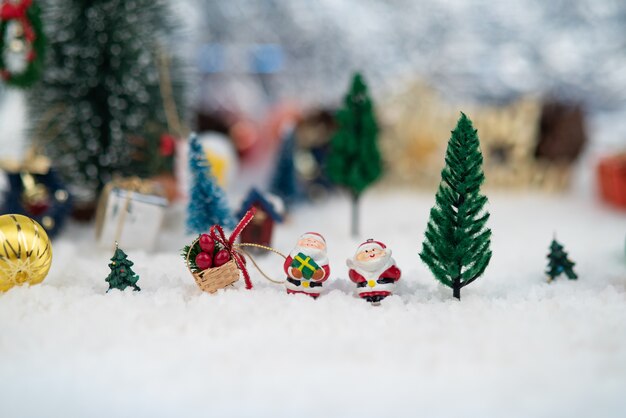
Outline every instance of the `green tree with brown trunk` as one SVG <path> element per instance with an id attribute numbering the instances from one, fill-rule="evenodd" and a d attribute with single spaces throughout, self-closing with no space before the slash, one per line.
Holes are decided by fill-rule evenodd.
<path id="1" fill-rule="evenodd" d="M 431 210 L 420 257 L 440 282 L 453 289 L 453 296 L 459 300 L 461 289 L 478 279 L 484 272 L 492 256 L 490 248 L 491 230 L 485 227 L 490 214 L 483 209 L 488 199 L 480 193 L 480 187 L 484 181 L 484 174 L 482 170 L 483 157 L 479 145 L 479 138 L 469 118 L 463 112 L 449 141 L 445 158 L 445 165 L 441 174 L 442 179 L 436 195 L 436 204 Z"/>

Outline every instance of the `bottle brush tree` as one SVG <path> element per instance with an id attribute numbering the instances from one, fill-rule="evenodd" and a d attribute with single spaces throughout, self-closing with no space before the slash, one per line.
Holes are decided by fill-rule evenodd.
<path id="1" fill-rule="evenodd" d="M 29 95 L 34 140 L 44 147 L 65 182 L 79 201 L 93 201 L 98 191 L 115 175 L 149 177 L 171 169 L 172 147 L 168 144 L 169 134 L 180 135 L 178 123 L 183 100 L 184 75 L 177 59 L 169 60 L 173 48 L 168 48 L 176 29 L 168 3 L 162 0 L 40 0 L 46 32 L 47 46 L 42 80 L 34 86 Z"/>
<path id="2" fill-rule="evenodd" d="M 107 292 L 112 289 L 124 290 L 130 286 L 136 291 L 142 290 L 136 284 L 139 279 L 139 275 L 135 274 L 131 267 L 135 264 L 127 258 L 127 254 L 116 245 L 116 248 L 109 267 L 111 271 L 109 275 L 105 280 L 109 283 L 109 288 Z"/>
<path id="3" fill-rule="evenodd" d="M 491 230 L 485 227 L 490 215 L 483 209 L 488 199 L 479 192 L 484 179 L 482 165 L 483 159 L 479 145 L 479 138 L 469 118 L 462 113 L 455 129 L 452 133 L 448 145 L 445 158 L 445 166 L 442 171 L 440 184 L 435 198 L 436 204 L 431 210 L 420 257 L 430 269 L 438 281 L 453 289 L 453 296 L 459 300 L 461 289 L 479 278 L 485 270 L 492 256 L 490 245 Z"/>
<path id="4" fill-rule="evenodd" d="M 279 151 L 275 169 L 270 186 L 270 192 L 280 197 L 288 206 L 292 204 L 302 197 L 302 192 L 298 180 L 294 159 L 296 140 L 295 129 L 292 128 L 284 135 L 281 147 Z"/>
<path id="5" fill-rule="evenodd" d="M 218 224 L 226 228 L 234 228 L 235 222 L 230 212 L 224 191 L 219 187 L 215 178 L 212 174 L 207 157 L 200 143 L 196 134 L 191 134 L 189 144 L 189 163 L 191 187 L 189 193 L 189 201 L 187 213 L 187 229 L 189 233 L 203 233 L 208 231 L 212 225 Z"/>
<path id="6" fill-rule="evenodd" d="M 571 280 L 576 280 L 578 277 L 572 268 L 576 265 L 568 258 L 568 254 L 564 251 L 564 247 L 560 243 L 553 239 L 550 247 L 550 251 L 547 257 L 549 261 L 546 273 L 551 281 L 560 275 L 564 274 Z"/>
<path id="7" fill-rule="evenodd" d="M 382 173 L 382 164 L 377 142 L 378 130 L 372 101 L 369 96 L 367 87 L 359 73 L 354 75 L 351 87 L 344 99 L 344 105 L 336 115 L 338 130 L 332 138 L 327 163 L 327 173 L 331 181 L 348 189 L 352 198 L 352 235 L 357 237 L 359 229 L 359 219 L 358 206 L 361 195 Z"/>

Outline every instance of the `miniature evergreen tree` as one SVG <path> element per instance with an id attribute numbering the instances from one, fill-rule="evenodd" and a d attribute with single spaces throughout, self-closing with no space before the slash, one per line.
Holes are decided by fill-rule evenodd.
<path id="1" fill-rule="evenodd" d="M 490 245 L 491 230 L 485 227 L 490 214 L 483 210 L 487 198 L 480 194 L 480 187 L 484 180 L 482 165 L 483 158 L 479 146 L 479 138 L 470 120 L 462 113 L 457 125 L 450 138 L 445 157 L 446 164 L 441 175 L 442 179 L 436 197 L 436 204 L 431 210 L 420 257 L 431 270 L 437 280 L 453 289 L 453 296 L 460 300 L 460 290 L 480 277 L 486 268 L 492 256 Z"/>
<path id="2" fill-rule="evenodd" d="M 135 264 L 133 262 L 127 259 L 127 255 L 124 251 L 120 249 L 116 242 L 116 249 L 109 265 L 111 271 L 106 280 L 109 284 L 109 288 L 107 292 L 112 289 L 124 290 L 130 286 L 136 291 L 142 290 L 136 284 L 140 277 L 130 268 Z"/>
<path id="3" fill-rule="evenodd" d="M 301 198 L 302 194 L 298 180 L 294 159 L 295 148 L 296 142 L 295 129 L 290 129 L 283 138 L 282 144 L 279 152 L 276 166 L 271 183 L 270 192 L 280 197 L 284 201 L 286 205 L 290 205 Z"/>
<path id="4" fill-rule="evenodd" d="M 358 235 L 359 222 L 358 215 L 358 205 L 360 197 L 364 190 L 380 176 L 382 169 L 381 159 L 377 145 L 378 129 L 375 117 L 372 101 L 369 96 L 367 88 L 360 74 L 356 73 L 354 76 L 350 90 L 344 100 L 344 106 L 337 114 L 338 129 L 331 141 L 331 146 L 327 161 L 327 171 L 330 179 L 333 183 L 344 186 L 350 191 L 352 198 L 352 236 Z"/>
<path id="5" fill-rule="evenodd" d="M 210 166 L 205 153 L 198 139 L 196 134 L 191 134 L 189 144 L 189 165 L 191 180 L 191 186 L 189 196 L 189 201 L 187 215 L 187 229 L 189 233 L 203 233 L 208 231 L 212 225 L 217 224 L 227 228 L 232 228 L 236 225 L 230 213 L 227 200 L 223 190 L 218 186 L 216 180 L 210 171 Z"/>
<path id="6" fill-rule="evenodd" d="M 564 247 L 553 238 L 550 248 L 550 252 L 547 257 L 549 261 L 546 273 L 549 277 L 550 282 L 563 273 L 571 280 L 577 279 L 578 278 L 573 269 L 575 263 L 568 259 L 568 254 L 563 249 Z"/>
<path id="7" fill-rule="evenodd" d="M 169 127 L 170 121 L 178 116 L 182 101 L 183 75 L 176 65 L 167 66 L 166 38 L 175 28 L 169 6 L 164 0 L 41 0 L 48 44 L 42 80 L 31 90 L 29 102 L 33 117 L 34 139 L 45 148 L 65 182 L 77 196 L 90 200 L 114 174 L 152 176 L 165 169 L 173 157 L 160 151 L 162 137 L 177 126 Z"/>

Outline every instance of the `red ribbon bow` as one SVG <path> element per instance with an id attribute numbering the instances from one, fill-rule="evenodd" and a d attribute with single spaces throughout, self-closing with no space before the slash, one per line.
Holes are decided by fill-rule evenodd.
<path id="1" fill-rule="evenodd" d="M 240 271 L 242 272 L 245 282 L 246 289 L 251 289 L 253 286 L 248 272 L 245 265 L 245 257 L 234 248 L 234 243 L 237 238 L 252 219 L 256 212 L 256 208 L 252 207 L 239 222 L 233 231 L 231 235 L 227 240 L 221 225 L 213 225 L 210 229 L 210 235 L 212 239 L 220 244 L 223 248 L 227 250 L 230 255 L 235 261 Z"/>
<path id="2" fill-rule="evenodd" d="M 20 21 L 24 31 L 24 36 L 29 42 L 33 42 L 35 39 L 35 34 L 31 24 L 27 16 L 27 11 L 32 4 L 32 0 L 23 0 L 19 3 L 14 3 L 6 0 L 0 7 L 0 20 L 7 21 L 13 19 Z"/>

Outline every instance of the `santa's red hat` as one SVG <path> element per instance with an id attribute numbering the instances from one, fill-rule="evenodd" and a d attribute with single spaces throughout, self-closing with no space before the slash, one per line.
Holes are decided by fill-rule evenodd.
<path id="1" fill-rule="evenodd" d="M 301 239 L 313 239 L 315 240 L 323 243 L 326 244 L 326 242 L 324 238 L 321 234 L 314 232 L 307 232 L 301 236 Z"/>
<path id="2" fill-rule="evenodd" d="M 372 239 L 368 239 L 358 247 L 357 252 L 358 253 L 366 250 L 377 249 L 382 250 L 386 249 L 386 245 L 383 243 Z"/>

